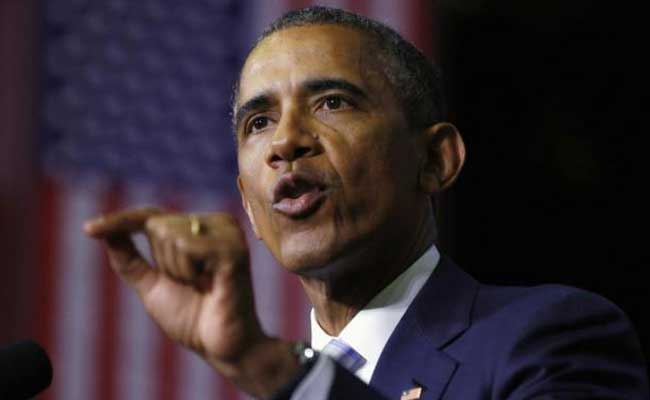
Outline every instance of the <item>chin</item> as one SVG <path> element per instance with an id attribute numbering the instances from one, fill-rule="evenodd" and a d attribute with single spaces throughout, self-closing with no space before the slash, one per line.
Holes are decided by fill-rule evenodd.
<path id="1" fill-rule="evenodd" d="M 368 249 L 373 250 L 372 242 L 377 239 L 376 234 L 379 230 L 381 218 L 367 218 L 356 223 L 338 223 L 326 213 L 318 218 L 294 225 L 287 229 L 268 236 L 276 239 L 267 243 L 277 261 L 285 270 L 300 275 L 315 277 L 322 275 L 338 274 L 342 270 L 350 268 L 350 264 L 362 264 L 368 255 Z"/>
<path id="2" fill-rule="evenodd" d="M 299 249 L 283 250 L 279 260 L 280 264 L 288 271 L 300 275 L 309 275 L 317 272 L 329 264 L 333 258 L 331 252 L 322 249 L 306 248 L 304 249 Z"/>
<path id="3" fill-rule="evenodd" d="M 369 255 L 364 250 L 367 246 L 367 241 L 361 239 L 345 238 L 335 235 L 331 236 L 303 235 L 286 239 L 280 248 L 280 252 L 276 256 L 277 260 L 287 271 L 299 275 L 314 277 L 338 274 L 343 270 L 349 269 L 351 264 L 356 265 Z"/>
<path id="4" fill-rule="evenodd" d="M 333 261 L 336 257 L 336 252 L 333 246 L 329 246 L 322 242 L 309 241 L 303 240 L 292 240 L 283 246 L 278 258 L 279 263 L 288 271 L 299 275 L 310 275 L 319 272 Z"/>

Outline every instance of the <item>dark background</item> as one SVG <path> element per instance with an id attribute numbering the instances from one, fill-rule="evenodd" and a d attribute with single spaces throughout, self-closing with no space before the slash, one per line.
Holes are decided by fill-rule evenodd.
<path id="1" fill-rule="evenodd" d="M 460 265 L 485 283 L 513 284 L 564 283 L 597 292 L 616 303 L 628 314 L 640 335 L 647 360 L 650 347 L 650 327 L 643 308 L 650 300 L 644 260 L 647 234 L 645 212 L 647 202 L 641 198 L 648 180 L 644 140 L 647 124 L 643 100 L 647 97 L 646 70 L 641 64 L 645 48 L 640 9 L 617 3 L 599 4 L 588 1 L 557 2 L 486 1 L 478 3 L 458 2 L 442 6 L 442 62 L 448 81 L 451 118 L 465 138 L 468 154 L 465 168 L 455 186 L 444 200 L 442 212 L 442 245 Z"/>

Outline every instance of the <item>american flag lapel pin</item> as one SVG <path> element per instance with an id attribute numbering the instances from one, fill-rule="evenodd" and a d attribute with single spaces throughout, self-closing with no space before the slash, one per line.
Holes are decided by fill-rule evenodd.
<path id="1" fill-rule="evenodd" d="M 421 396 L 423 391 L 422 387 L 415 387 L 408 390 L 403 391 L 401 395 L 400 400 L 416 400 L 420 399 Z"/>

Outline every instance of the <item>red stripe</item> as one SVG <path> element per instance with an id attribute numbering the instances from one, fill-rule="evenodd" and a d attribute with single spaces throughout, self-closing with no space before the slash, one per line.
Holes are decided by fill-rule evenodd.
<path id="1" fill-rule="evenodd" d="M 313 1 L 311 0 L 288 0 L 286 4 L 287 4 L 286 8 L 289 10 L 297 9 L 302 8 L 308 7 L 313 5 Z"/>
<path id="2" fill-rule="evenodd" d="M 157 359 L 159 367 L 159 395 L 155 397 L 156 399 L 167 400 L 173 400 L 176 398 L 178 378 L 175 367 L 178 359 L 176 351 L 176 345 L 167 337 L 161 332 L 159 336 L 158 347 L 157 345 L 158 355 Z"/>
<path id="3" fill-rule="evenodd" d="M 304 318 L 304 299 L 302 289 L 296 276 L 289 273 L 283 273 L 282 276 L 282 314 L 283 319 L 282 332 L 282 337 L 286 339 L 293 340 L 304 339 L 306 335 L 305 328 L 302 322 Z"/>
<path id="4" fill-rule="evenodd" d="M 434 20 L 434 7 L 437 7 L 437 3 L 430 0 L 412 0 L 412 4 L 408 7 L 406 29 L 406 36 L 410 38 L 416 45 L 420 49 L 426 54 L 430 56 L 434 56 L 435 45 L 434 35 L 437 31 L 437 27 L 433 26 L 439 22 Z"/>
<path id="5" fill-rule="evenodd" d="M 35 249 L 28 248 L 36 244 L 34 235 L 38 235 L 37 207 L 39 199 L 37 181 L 34 173 L 36 151 L 34 144 L 37 122 L 37 84 L 40 80 L 36 60 L 40 55 L 37 11 L 40 4 L 36 0 L 0 1 L 0 222 L 0 251 L 3 255 L 3 264 L 0 276 L 0 347 L 32 331 L 32 314 L 25 312 L 34 309 L 32 285 L 38 271 Z"/>
<path id="6" fill-rule="evenodd" d="M 349 2 L 349 4 L 348 9 L 353 12 L 364 15 L 368 16 L 369 14 L 368 0 L 353 0 Z"/>
<path id="7" fill-rule="evenodd" d="M 117 366 L 117 349 L 120 343 L 118 319 L 119 293 L 118 289 L 119 279 L 111 269 L 107 255 L 103 252 L 101 270 L 99 274 L 100 283 L 98 297 L 99 301 L 98 318 L 98 328 L 96 340 L 97 358 L 97 381 L 95 398 L 102 400 L 112 400 L 116 398 L 117 376 L 117 368 L 128 368 L 128 366 Z M 124 197 L 121 188 L 115 186 L 110 188 L 107 194 L 101 201 L 100 212 L 105 213 L 111 212 L 122 208 L 124 204 Z"/>
<path id="8" fill-rule="evenodd" d="M 222 378 L 221 381 L 219 395 L 218 400 L 239 400 L 239 392 L 233 384 L 226 380 Z"/>
<path id="9" fill-rule="evenodd" d="M 56 295 L 58 287 L 58 268 L 57 261 L 59 254 L 59 244 L 57 240 L 60 236 L 59 229 L 61 200 L 55 182 L 45 178 L 39 189 L 38 222 L 39 222 L 38 233 L 39 252 L 38 257 L 38 272 L 36 285 L 37 289 L 34 293 L 34 298 L 36 310 L 34 321 L 34 335 L 51 356 L 54 371 L 53 386 L 57 384 L 56 374 L 59 357 L 55 344 L 55 322 L 58 318 L 57 311 L 57 300 Z M 40 400 L 48 400 L 53 398 L 53 389 L 48 389 L 41 395 Z"/>

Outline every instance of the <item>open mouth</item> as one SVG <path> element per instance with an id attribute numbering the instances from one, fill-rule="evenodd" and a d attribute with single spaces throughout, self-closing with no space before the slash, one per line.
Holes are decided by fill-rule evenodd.
<path id="1" fill-rule="evenodd" d="M 305 172 L 292 172 L 283 174 L 275 185 L 273 191 L 273 209 L 282 214 L 292 218 L 305 218 L 317 211 L 325 198 L 327 193 L 326 186 L 322 179 L 317 175 Z"/>

